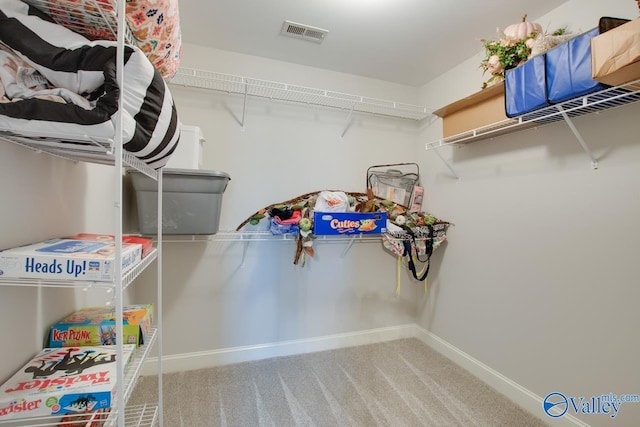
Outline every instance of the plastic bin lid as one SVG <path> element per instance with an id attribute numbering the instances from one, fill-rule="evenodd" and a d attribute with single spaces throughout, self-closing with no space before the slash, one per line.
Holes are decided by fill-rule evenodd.
<path id="1" fill-rule="evenodd" d="M 224 172 L 220 171 L 212 170 L 190 169 L 181 169 L 167 168 L 163 168 L 163 176 L 172 175 L 195 176 L 219 177 L 226 178 L 230 180 L 230 175 Z M 133 170 L 132 169 L 131 173 L 140 173 L 140 172 Z"/>
<path id="2" fill-rule="evenodd" d="M 163 175 L 186 175 L 209 176 L 224 177 L 230 179 L 230 175 L 222 171 L 212 170 L 190 169 L 181 169 L 167 168 L 163 168 Z"/>

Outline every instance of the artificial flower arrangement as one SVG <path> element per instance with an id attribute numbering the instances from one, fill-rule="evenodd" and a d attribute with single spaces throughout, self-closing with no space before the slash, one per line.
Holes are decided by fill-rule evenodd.
<path id="1" fill-rule="evenodd" d="M 504 80 L 506 69 L 513 68 L 526 61 L 533 56 L 532 53 L 537 43 L 549 36 L 544 33 L 540 24 L 526 21 L 527 15 L 525 14 L 520 23 L 510 25 L 503 31 L 501 36 L 498 40 L 486 39 L 481 40 L 485 49 L 486 54 L 480 66 L 483 70 L 483 74 L 488 72 L 490 75 L 489 79 L 483 83 L 483 89 L 490 85 Z M 560 28 L 549 35 L 556 38 L 558 43 L 567 39 L 566 28 Z M 552 46 L 548 45 L 546 49 Z"/>

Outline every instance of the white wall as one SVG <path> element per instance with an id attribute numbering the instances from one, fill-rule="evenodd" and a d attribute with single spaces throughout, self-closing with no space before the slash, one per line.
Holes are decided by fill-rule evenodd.
<path id="1" fill-rule="evenodd" d="M 346 240 L 339 243 L 315 242 L 316 255 L 304 267 L 293 265 L 295 246 L 294 241 L 253 242 L 249 244 L 243 264 L 244 242 L 164 243 L 165 355 L 269 343 L 414 323 L 416 311 L 415 300 L 421 289 L 411 285 L 407 276 L 400 297 L 395 294 L 395 259 L 384 251 L 381 243 L 356 243 L 343 258 Z M 181 119 L 185 124 L 200 126 L 206 139 L 204 168 L 227 172 L 232 177 L 223 197 L 220 231 L 235 230 L 244 220 L 263 207 L 310 192 L 328 189 L 365 192 L 366 170 L 371 165 L 410 161 L 415 155 L 419 126 L 413 121 L 355 114 L 343 139 L 341 135 L 347 123 L 348 111 L 281 103 L 249 97 L 244 130 L 240 125 L 243 100 L 241 96 L 171 85 Z M 186 44 L 182 66 L 344 92 L 416 104 L 418 94 L 414 88 Z M 135 287 L 138 301 L 155 300 L 155 271 L 147 271 Z"/>
<path id="2" fill-rule="evenodd" d="M 576 119 L 575 124 L 600 162 L 599 170 L 591 170 L 590 161 L 564 122 L 440 151 L 462 178 L 456 181 L 435 154 L 429 150 L 419 155 L 427 175 L 425 182 L 429 208 L 457 224 L 449 232 L 449 243 L 427 297 L 421 299 L 418 324 L 543 398 L 553 390 L 575 397 L 639 392 L 640 372 L 636 367 L 640 352 L 637 327 L 640 321 L 636 303 L 640 299 L 638 254 L 640 203 L 640 146 L 638 142 L 640 105 L 636 104 Z M 566 25 L 572 30 L 587 30 L 596 26 L 600 16 L 632 18 L 638 15 L 635 1 L 584 1 L 572 0 L 546 16 L 534 20 L 551 29 Z M 478 55 L 421 88 L 421 102 L 442 106 L 479 90 L 482 80 Z M 624 404 L 614 421 L 604 415 L 584 415 L 578 418 L 594 426 L 633 426 L 640 418 L 640 403 Z M 422 143 L 436 140 L 442 135 L 439 121 L 422 132 Z"/>

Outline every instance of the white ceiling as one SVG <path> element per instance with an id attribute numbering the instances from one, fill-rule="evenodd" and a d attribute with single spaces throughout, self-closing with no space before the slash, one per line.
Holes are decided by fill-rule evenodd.
<path id="1" fill-rule="evenodd" d="M 420 86 L 482 50 L 481 39 L 495 37 L 497 28 L 503 29 L 508 25 L 520 21 L 524 13 L 533 18 L 541 16 L 568 0 L 484 0 L 287 0 L 180 0 L 179 6 L 183 42 L 263 57 L 415 86 Z M 285 20 L 326 29 L 329 33 L 321 44 L 282 36 L 280 30 Z"/>

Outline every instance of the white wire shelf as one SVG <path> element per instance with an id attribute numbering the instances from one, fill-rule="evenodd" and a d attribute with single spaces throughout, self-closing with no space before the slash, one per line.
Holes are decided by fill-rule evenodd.
<path id="1" fill-rule="evenodd" d="M 269 231 L 220 231 L 213 235 L 163 235 L 163 243 L 179 243 L 202 242 L 242 242 L 265 241 L 296 241 L 299 234 L 290 234 L 274 235 Z M 320 235 L 313 238 L 314 242 L 336 242 L 343 243 L 350 240 L 360 242 L 380 242 L 382 234 L 361 234 L 331 235 Z"/>
<path id="2" fill-rule="evenodd" d="M 431 142 L 426 143 L 425 149 L 430 150 L 453 144 L 465 144 L 542 125 L 571 118 L 609 109 L 636 102 L 640 100 L 640 80 L 609 88 L 580 97 L 530 112 L 515 118 L 501 121 Z"/>
<path id="3" fill-rule="evenodd" d="M 40 153 L 45 153 L 52 156 L 72 161 L 111 165 L 115 165 L 114 148 L 114 140 L 109 138 L 97 138 L 86 136 L 81 137 L 55 134 L 37 135 L 26 132 L 18 134 L 8 130 L 0 129 L 0 139 L 4 140 Z M 123 150 L 123 163 L 127 168 L 137 170 L 153 179 L 157 180 L 158 172 L 130 153 Z"/>
<path id="4" fill-rule="evenodd" d="M 224 231 L 210 237 L 215 241 L 296 241 L 298 238 L 298 234 L 290 234 L 274 235 L 269 231 Z M 349 235 L 325 235 L 315 236 L 313 240 L 320 242 L 343 242 L 350 239 L 363 242 L 380 241 L 381 235 L 361 234 L 351 234 Z"/>
<path id="5" fill-rule="evenodd" d="M 124 377 L 124 402 L 127 402 L 131 396 L 141 372 L 143 364 L 148 357 L 153 346 L 158 336 L 158 330 L 155 328 L 151 328 L 147 336 L 147 342 L 137 348 L 133 358 L 128 365 Z M 138 405 L 125 408 L 125 426 L 150 426 L 155 425 L 157 418 L 157 405 Z M 0 421 L 0 426 L 7 427 L 48 426 L 62 426 L 61 416 L 43 416 L 41 417 L 27 418 L 15 420 Z M 96 414 L 95 421 L 103 421 L 105 426 L 113 426 L 117 425 L 117 405 L 115 405 L 107 412 L 103 412 Z M 80 421 L 85 414 L 78 414 L 74 416 Z M 117 403 L 117 398 L 113 400 Z M 69 425 L 68 421 L 65 425 Z"/>
<path id="6" fill-rule="evenodd" d="M 274 235 L 269 231 L 220 231 L 213 235 L 185 235 L 179 236 L 163 235 L 163 243 L 173 243 L 206 242 L 213 241 L 220 242 L 241 242 L 264 241 L 297 241 L 298 234 L 290 234 Z M 314 241 L 325 242 L 344 242 L 351 239 L 356 241 L 369 242 L 380 241 L 382 235 L 378 234 L 352 234 L 348 235 L 323 235 L 314 237 Z"/>
<path id="7" fill-rule="evenodd" d="M 200 236 L 201 235 L 183 236 L 163 236 L 163 243 L 217 242 L 243 242 L 245 249 L 242 256 L 241 265 L 244 265 L 247 248 L 250 242 L 262 241 L 281 242 L 286 241 L 295 243 L 298 238 L 298 234 L 290 234 L 274 235 L 269 231 L 221 231 L 214 235 Z M 342 254 L 343 259 L 350 250 L 354 243 L 382 243 L 382 234 L 361 234 L 331 235 L 322 235 L 313 237 L 314 242 L 339 243 L 346 244 Z M 426 241 L 432 239 L 417 237 L 415 241 Z M 393 240 L 401 241 L 406 239 L 385 236 L 390 239 Z"/>
<path id="8" fill-rule="evenodd" d="M 407 119 L 420 120 L 432 114 L 426 107 L 326 90 L 232 75 L 180 67 L 174 76 L 166 82 L 170 84 L 259 97 L 318 106 L 335 108 L 359 112 L 383 115 Z"/>
<path id="9" fill-rule="evenodd" d="M 83 414 L 72 415 L 69 417 L 72 421 L 68 421 L 63 424 L 59 416 L 51 417 L 42 417 L 34 419 L 17 420 L 11 423 L 0 422 L 0 425 L 11 427 L 41 427 L 68 426 L 72 425 L 77 426 L 84 426 L 102 425 L 110 427 L 116 425 L 111 419 L 111 412 L 97 413 L 91 420 L 96 424 L 90 424 Z M 126 408 L 124 418 L 126 427 L 144 427 L 157 425 L 158 419 L 158 405 L 146 404 L 131 406 Z M 70 424 L 75 421 L 78 424 Z"/>
<path id="10" fill-rule="evenodd" d="M 64 288 L 76 288 L 86 290 L 94 288 L 103 289 L 112 289 L 116 286 L 114 282 L 104 281 L 90 281 L 72 280 L 50 279 L 14 278 L 0 277 L 0 286 L 24 286 L 41 287 Z M 154 248 L 148 255 L 124 274 L 122 280 L 122 285 L 124 291 L 135 279 L 139 274 L 143 271 L 157 258 L 158 254 L 157 249 Z"/>

